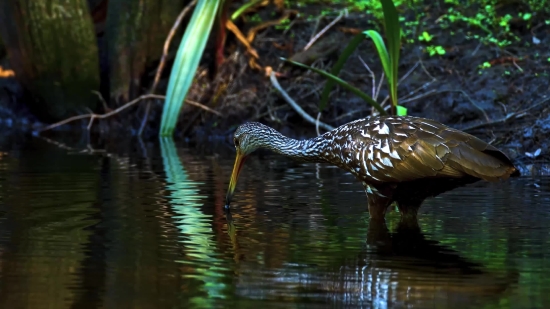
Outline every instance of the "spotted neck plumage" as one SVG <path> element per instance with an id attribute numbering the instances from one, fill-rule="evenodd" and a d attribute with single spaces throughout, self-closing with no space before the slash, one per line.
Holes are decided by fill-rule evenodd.
<path id="1" fill-rule="evenodd" d="M 278 132 L 274 132 L 269 139 L 261 139 L 260 141 L 259 148 L 268 149 L 295 160 L 309 162 L 321 162 L 319 163 L 327 162 L 324 157 L 325 149 L 328 145 L 327 141 L 324 139 L 319 137 L 302 140 L 298 140 L 287 137 Z"/>

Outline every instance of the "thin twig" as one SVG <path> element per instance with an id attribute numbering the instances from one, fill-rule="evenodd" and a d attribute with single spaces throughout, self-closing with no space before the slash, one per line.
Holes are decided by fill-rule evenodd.
<path id="1" fill-rule="evenodd" d="M 385 75 L 385 74 L 383 71 L 380 78 L 380 81 L 376 91 L 375 96 L 373 99 L 376 100 L 379 94 L 380 94 L 381 86 L 382 86 Z"/>
<path id="2" fill-rule="evenodd" d="M 280 85 L 273 70 L 270 74 L 270 79 L 272 84 L 280 93 L 283 97 L 293 108 L 298 114 L 308 122 L 316 126 L 316 120 L 305 112 L 284 90 Z M 318 126 L 326 130 L 330 131 L 334 129 L 334 127 L 319 121 Z"/>
<path id="3" fill-rule="evenodd" d="M 450 92 L 458 92 L 463 94 L 470 102 L 474 107 L 480 111 L 488 122 L 491 121 L 491 120 L 485 111 L 486 110 L 484 110 L 474 102 L 466 92 L 462 90 L 447 90 Z"/>
<path id="4" fill-rule="evenodd" d="M 217 115 L 218 116 L 224 116 L 219 112 L 217 111 L 212 109 L 209 107 L 198 102 L 186 99 L 185 101 L 186 103 L 200 108 L 204 110 L 212 113 Z"/>
<path id="5" fill-rule="evenodd" d="M 155 92 L 163 70 L 166 63 L 170 45 L 173 38 L 181 23 L 183 19 L 194 5 L 196 4 L 197 0 L 194 0 L 188 4 L 181 12 L 174 23 L 166 39 L 163 47 L 163 51 L 160 62 L 158 66 L 154 81 L 149 93 L 152 94 Z"/>
<path id="6" fill-rule="evenodd" d="M 477 53 L 480 48 L 482 44 L 481 41 L 474 50 L 471 55 L 472 56 L 473 56 Z"/>
<path id="7" fill-rule="evenodd" d="M 402 82 L 404 80 L 418 67 L 419 63 L 420 62 L 416 62 L 414 66 L 404 75 L 401 78 L 398 82 L 398 84 Z"/>
<path id="8" fill-rule="evenodd" d="M 379 84 L 376 87 L 376 80 L 375 75 L 374 73 L 363 59 L 359 56 L 359 59 L 367 70 L 368 70 L 371 75 L 372 85 L 372 99 L 376 101 L 381 89 L 382 83 L 383 85 L 384 75 L 385 77 L 384 72 L 382 72 Z M 371 113 L 374 114 L 377 112 L 375 108 L 373 106 L 371 109 Z M 381 105 L 382 106 L 383 102 Z"/>
<path id="9" fill-rule="evenodd" d="M 447 92 L 457 92 L 463 94 L 470 102 L 474 107 L 480 111 L 480 112 L 489 123 L 491 120 L 485 111 L 480 106 L 475 103 L 465 91 L 461 90 L 444 90 L 440 91 L 432 90 L 417 96 L 410 98 L 402 100 L 399 101 L 402 103 L 410 102 L 412 101 L 429 96 L 430 95 L 442 93 Z M 421 87 L 423 88 L 425 85 Z"/>
<path id="10" fill-rule="evenodd" d="M 487 126 L 489 126 L 504 123 L 513 118 L 518 119 L 524 117 L 526 114 L 522 112 L 516 112 L 518 113 L 513 113 L 509 114 L 502 118 L 497 120 L 479 124 L 473 125 L 462 129 L 462 131 L 470 131 L 479 128 Z"/>
<path id="11" fill-rule="evenodd" d="M 316 132 L 318 136 L 321 135 L 319 129 L 319 124 L 321 113 L 322 112 L 318 112 L 318 115 L 317 116 L 315 126 L 316 124 Z"/>
<path id="12" fill-rule="evenodd" d="M 409 102 L 422 98 L 426 97 L 433 94 L 439 93 L 442 91 L 431 90 L 427 92 L 414 97 L 400 100 L 400 103 L 405 103 Z"/>
<path id="13" fill-rule="evenodd" d="M 92 93 L 93 93 L 98 97 L 102 104 L 104 109 L 104 111 L 108 111 L 109 109 L 107 105 L 105 100 L 99 91 L 97 91 L 93 90 Z"/>
<path id="14" fill-rule="evenodd" d="M 358 57 L 360 61 L 368 71 L 370 73 L 372 82 L 372 97 L 375 101 L 376 100 L 375 96 L 376 92 L 376 80 L 375 75 L 374 73 L 362 58 L 360 55 L 359 57 Z"/>
<path id="15" fill-rule="evenodd" d="M 433 80 L 431 81 L 436 81 L 437 79 L 430 74 L 424 65 L 422 60 L 420 56 L 418 58 L 419 60 L 418 61 L 420 64 L 425 74 L 431 78 Z"/>
<path id="16" fill-rule="evenodd" d="M 483 127 L 498 124 L 504 123 L 511 119 L 518 119 L 523 117 L 527 115 L 529 111 L 544 104 L 548 101 L 550 101 L 550 97 L 546 98 L 539 102 L 533 105 L 526 109 L 512 113 L 509 114 L 502 118 L 497 120 L 479 124 L 473 125 L 463 129 L 461 130 L 465 131 L 469 131 Z"/>
<path id="17" fill-rule="evenodd" d="M 146 94 L 148 95 L 143 95 L 135 99 L 116 109 L 104 114 L 99 114 L 91 113 L 82 115 L 74 116 L 53 124 L 39 130 L 39 132 L 43 132 L 68 123 L 71 122 L 82 119 L 90 118 L 89 125 L 88 123 L 87 130 L 89 131 L 95 119 L 104 119 L 114 115 L 143 100 L 157 99 L 164 100 L 166 96 L 151 94 Z M 220 112 L 214 110 L 200 103 L 193 101 L 189 100 L 185 100 L 185 102 L 193 106 L 195 106 L 222 117 L 222 115 Z"/>
<path id="18" fill-rule="evenodd" d="M 135 99 L 116 109 L 104 114 L 97 114 L 93 113 L 75 116 L 66 119 L 48 126 L 39 130 L 41 132 L 49 130 L 54 128 L 77 120 L 89 118 L 96 119 L 104 119 L 116 114 L 141 101 L 147 99 L 164 99 L 164 96 L 151 94 L 146 94 L 148 95 L 143 95 Z"/>
<path id="19" fill-rule="evenodd" d="M 165 41 L 163 48 L 163 53 L 159 64 L 157 70 L 153 84 L 148 94 L 154 94 L 158 85 L 159 80 L 167 60 L 170 44 L 173 38 L 183 19 L 187 14 L 192 7 L 196 4 L 197 0 L 194 0 L 185 7 L 177 18 L 172 27 Z M 138 137 L 142 135 L 144 128 L 147 122 L 150 111 L 151 106 L 151 102 L 148 102 L 138 133 Z"/>
<path id="20" fill-rule="evenodd" d="M 315 36 L 317 31 L 320 24 L 320 22 L 322 18 L 322 16 L 318 16 L 320 17 L 316 18 L 316 21 L 311 35 L 310 40 L 311 41 L 313 40 Z"/>
<path id="21" fill-rule="evenodd" d="M 312 38 L 303 49 L 304 51 L 311 47 L 322 35 L 338 22 L 343 18 L 345 14 L 345 10 L 343 11 L 341 11 L 338 17 L 337 17 L 330 23 Z"/>
<path id="22" fill-rule="evenodd" d="M 522 68 L 516 63 L 515 59 L 512 60 L 512 61 L 514 65 L 519 71 L 523 73 L 524 72 Z"/>
<path id="23" fill-rule="evenodd" d="M 425 89 L 435 81 L 430 81 L 413 90 L 407 94 L 402 97 L 399 101 L 401 103 L 409 102 L 413 100 L 411 100 L 407 99 L 419 91 L 423 89 Z"/>

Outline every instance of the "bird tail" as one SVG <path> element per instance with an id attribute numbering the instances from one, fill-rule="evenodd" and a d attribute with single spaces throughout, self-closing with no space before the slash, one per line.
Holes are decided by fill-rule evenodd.
<path id="1" fill-rule="evenodd" d="M 450 166 L 455 169 L 463 172 L 469 175 L 493 182 L 507 179 L 511 176 L 515 177 L 520 176 L 519 171 L 505 155 L 494 147 L 490 146 L 486 149 L 482 151 L 474 149 L 469 145 L 463 143 L 463 147 L 455 147 L 451 149 L 451 156 L 448 161 Z"/>

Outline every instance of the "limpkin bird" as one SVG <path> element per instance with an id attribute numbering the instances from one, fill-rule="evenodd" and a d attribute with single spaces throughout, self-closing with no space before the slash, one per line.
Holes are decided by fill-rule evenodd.
<path id="1" fill-rule="evenodd" d="M 499 150 L 478 138 L 429 119 L 406 116 L 381 116 L 355 120 L 317 137 L 304 140 L 291 139 L 265 125 L 255 122 L 246 123 L 239 126 L 234 134 L 234 142 L 236 149 L 236 158 L 226 198 L 226 208 L 229 208 L 241 169 L 246 158 L 254 151 L 260 148 L 267 149 L 299 161 L 319 162 L 333 164 L 349 172 L 362 182 L 367 195 L 368 209 L 371 219 L 383 219 L 389 205 L 395 201 L 403 218 L 416 218 L 418 209 L 425 199 L 466 184 L 480 180 L 495 181 L 503 180 L 520 174 L 507 156 Z"/>

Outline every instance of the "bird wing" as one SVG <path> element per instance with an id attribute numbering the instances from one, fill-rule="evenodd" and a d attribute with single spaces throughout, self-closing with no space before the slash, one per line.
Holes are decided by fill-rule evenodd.
<path id="1" fill-rule="evenodd" d="M 497 149 L 483 141 L 467 133 L 453 129 L 432 120 L 413 117 L 382 117 L 369 120 L 348 130 L 353 143 L 349 143 L 341 151 L 343 157 L 354 157 L 356 163 L 348 163 L 344 166 L 368 182 L 401 182 L 430 177 L 463 177 L 469 175 L 491 181 L 508 178 L 515 170 L 509 159 Z"/>

